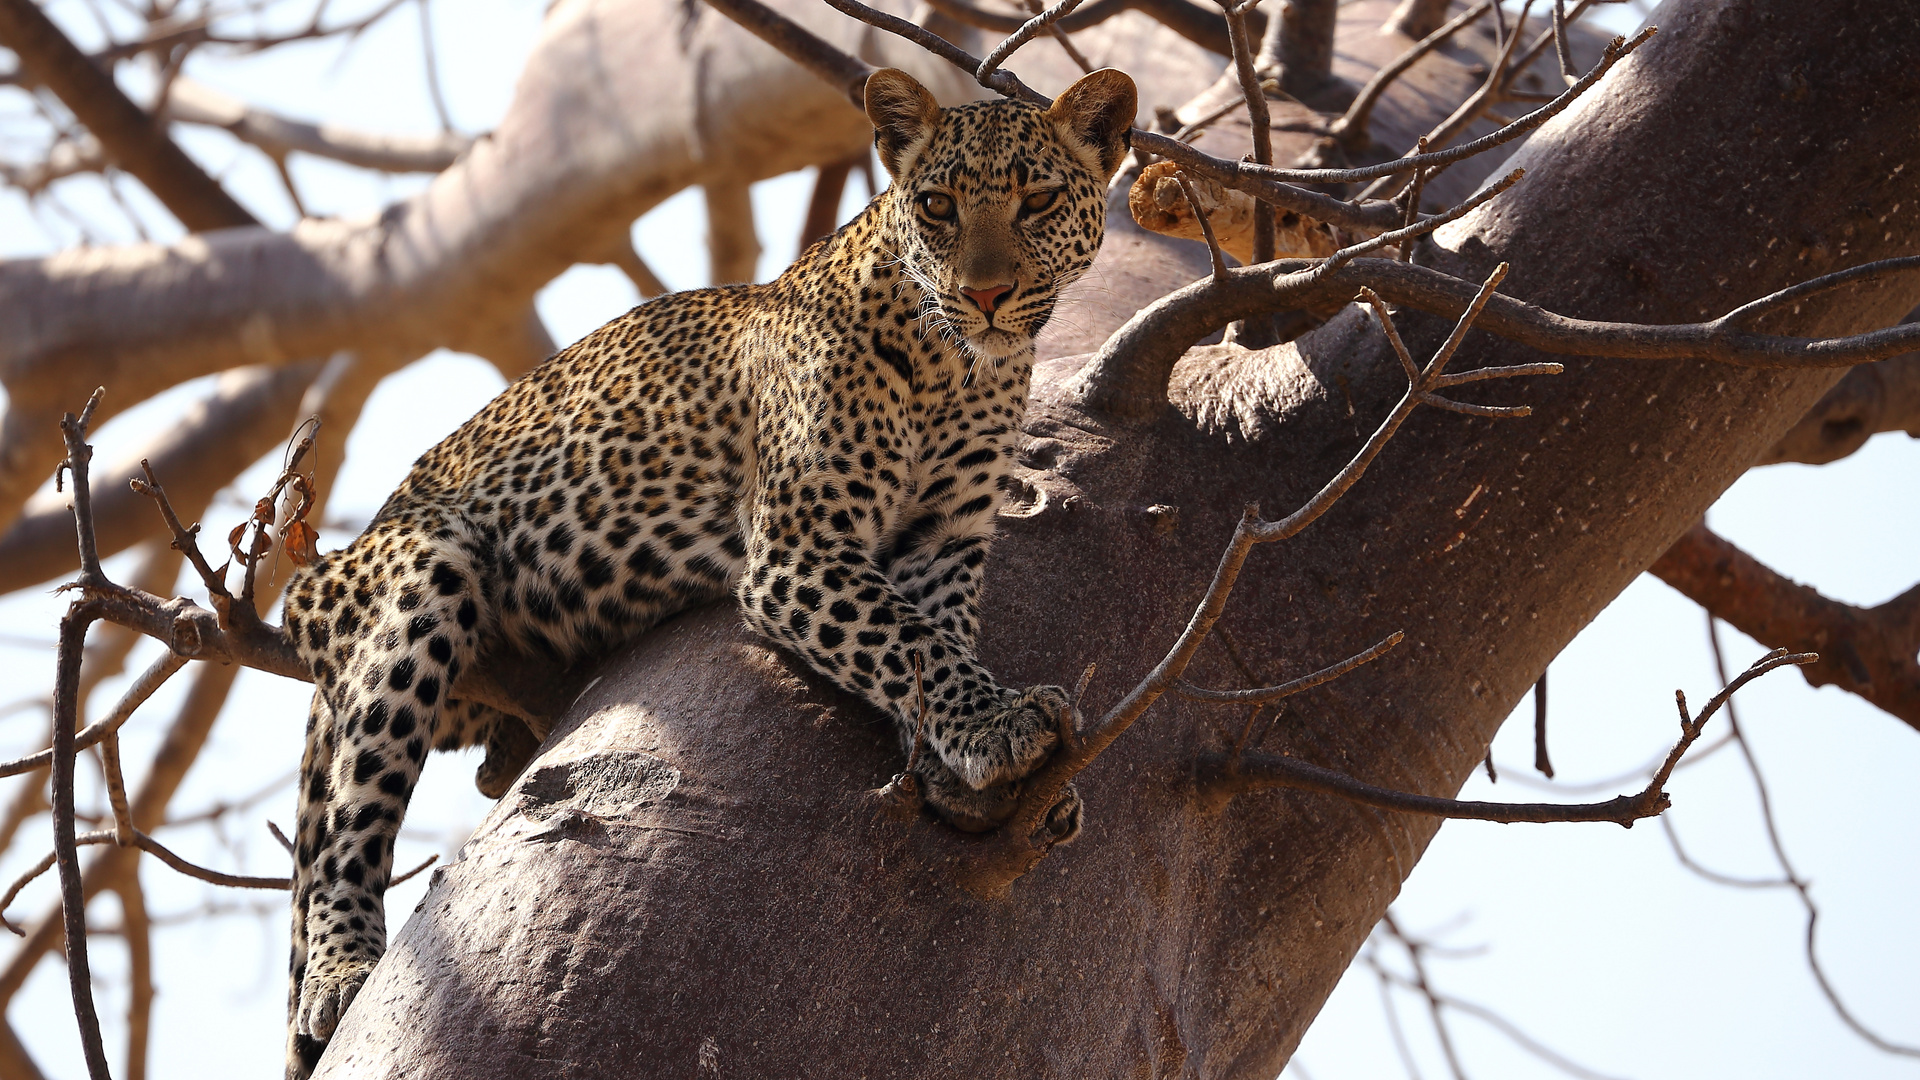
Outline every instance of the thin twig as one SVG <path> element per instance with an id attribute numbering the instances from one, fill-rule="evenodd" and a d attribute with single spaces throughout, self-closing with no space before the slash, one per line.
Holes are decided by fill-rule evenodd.
<path id="1" fill-rule="evenodd" d="M 1888 272 L 1920 268 L 1920 256 L 1906 256 L 1875 261 L 1821 276 L 1775 292 L 1742 305 L 1715 320 L 1715 324 L 1731 328 L 1746 320 L 1789 303 L 1801 300 L 1816 293 L 1860 280 L 1879 276 Z"/>
<path id="2" fill-rule="evenodd" d="M 87 749 L 119 729 L 141 704 L 168 678 L 187 662 L 187 658 L 171 652 L 165 652 L 145 671 L 131 683 L 121 699 L 107 716 L 89 725 L 74 737 L 75 751 Z M 53 760 L 53 751 L 49 749 L 0 764 L 0 777 L 11 776 L 45 767 Z"/>
<path id="3" fill-rule="evenodd" d="M 1517 119 L 1486 136 L 1450 148 L 1413 154 L 1376 165 L 1347 169 L 1288 170 L 1284 169 L 1251 170 L 1256 175 L 1292 183 L 1354 183 L 1407 173 L 1416 168 L 1434 168 L 1455 163 L 1513 140 L 1537 128 L 1564 110 L 1589 89 L 1598 83 L 1614 65 L 1632 53 L 1654 34 L 1658 28 L 1647 27 L 1630 39 L 1616 38 L 1608 45 L 1600 62 L 1577 82 L 1546 105 Z M 1442 145 L 1448 137 L 1448 124 L 1444 122 L 1424 137 L 1430 145 Z M 1361 198 L 1377 196 L 1377 191 L 1369 190 Z"/>
<path id="4" fill-rule="evenodd" d="M 1452 37 L 1455 33 L 1479 19 L 1495 6 L 1494 0 L 1482 0 L 1422 39 L 1369 79 L 1344 114 L 1328 126 L 1327 132 L 1351 152 L 1364 150 L 1370 144 L 1369 121 L 1374 106 L 1390 85 L 1420 59 Z"/>
<path id="5" fill-rule="evenodd" d="M 148 911 L 143 885 L 138 874 L 129 874 L 115 886 L 121 909 L 121 931 L 128 953 L 128 978 L 130 985 L 127 1020 L 128 1025 L 125 1075 L 128 1080 L 144 1080 L 147 1072 L 154 990 L 152 936 L 153 922 Z"/>
<path id="6" fill-rule="evenodd" d="M 119 741 L 116 734 L 108 733 L 100 742 L 100 760 L 105 779 L 114 826 L 115 842 L 121 847 L 134 846 L 133 835 L 135 831 L 127 798 L 119 751 Z"/>
<path id="7" fill-rule="evenodd" d="M 1007 37 L 986 56 L 974 73 L 977 80 L 984 86 L 995 88 L 993 75 L 1013 53 L 1079 6 L 1082 0 L 1061 0 L 1061 2 L 1044 10 L 1027 21 L 1017 30 Z"/>
<path id="8" fill-rule="evenodd" d="M 98 616 L 93 604 L 84 599 L 73 602 L 60 625 L 51 727 L 51 809 L 54 838 L 54 860 L 59 872 L 62 917 L 70 988 L 84 1056 L 91 1080 L 110 1080 L 93 997 L 86 935 L 85 906 L 75 831 L 74 790 L 75 736 L 81 662 L 88 628 Z M 79 417 L 66 413 L 60 424 L 67 451 L 61 470 L 70 477 L 83 584 L 104 581 L 93 536 L 89 466 L 92 450 L 86 441 L 87 428 L 104 391 L 97 388 Z"/>
<path id="9" fill-rule="evenodd" d="M 1359 256 L 1377 249 L 1402 243 L 1432 232 L 1442 226 L 1462 217 L 1502 194 L 1525 176 L 1525 169 L 1515 169 L 1500 180 L 1484 188 L 1458 205 L 1441 214 L 1419 219 L 1412 225 L 1384 233 L 1341 249 L 1323 261 L 1314 273 L 1316 278 L 1332 274 Z"/>
<path id="10" fill-rule="evenodd" d="M 1226 9 L 1233 65 L 1248 115 L 1252 142 L 1252 162 L 1267 167 L 1273 161 L 1271 119 L 1264 87 L 1256 69 L 1244 11 L 1230 6 Z M 1271 261 L 1273 257 L 1273 206 L 1262 199 L 1255 207 L 1253 243 L 1250 263 L 1256 265 Z"/>
<path id="11" fill-rule="evenodd" d="M 1440 1005 L 1476 1018 L 1488 1024 L 1506 1036 L 1522 1049 L 1563 1072 L 1580 1080 L 1617 1080 L 1611 1076 L 1587 1068 L 1569 1059 L 1534 1039 L 1513 1023 L 1487 1007 L 1441 992 L 1435 992 Z M 1368 962 L 1382 982 L 1416 992 L 1419 988 L 1404 975 L 1390 970 L 1375 957 Z"/>
<path id="12" fill-rule="evenodd" d="M 1058 20 L 1048 24 L 1047 29 L 1051 37 L 1056 41 L 1083 73 L 1090 73 L 1095 69 L 1089 60 L 1073 42 Z M 1032 14 L 1039 15 L 1045 10 L 1041 0 L 1026 0 L 1025 5 Z"/>
<path id="13" fill-rule="evenodd" d="M 1461 1065 L 1442 1011 L 1442 1000 L 1429 981 L 1422 952 L 1425 944 L 1402 933 L 1390 910 L 1381 919 L 1390 935 L 1400 942 L 1406 953 L 1413 972 L 1413 986 L 1427 1001 L 1433 1026 L 1447 1064 L 1455 1080 L 1466 1080 L 1466 1075 Z"/>
<path id="14" fill-rule="evenodd" d="M 184 858 L 145 832 L 134 829 L 132 846 L 156 856 L 165 864 L 186 876 L 217 885 L 230 887 L 269 890 L 287 890 L 292 887 L 289 879 L 230 874 L 198 865 Z M 117 844 L 115 829 L 101 829 L 79 834 L 74 838 L 77 846 Z M 16 881 L 6 896 L 10 900 L 28 882 L 45 870 L 45 866 L 40 866 Z"/>
<path id="15" fill-rule="evenodd" d="M 1746 683 L 1782 665 L 1811 663 L 1818 656 L 1775 650 L 1761 658 L 1714 696 L 1695 718 L 1688 715 L 1683 693 L 1676 692 L 1683 733 L 1642 791 L 1597 803 L 1577 804 L 1541 803 L 1503 803 L 1455 800 L 1382 788 L 1335 770 L 1283 755 L 1244 755 L 1238 759 L 1219 754 L 1204 755 L 1197 764 L 1196 776 L 1203 798 L 1217 806 L 1241 792 L 1276 787 L 1296 788 L 1336 795 L 1362 804 L 1419 815 L 1513 823 L 1610 822 L 1631 828 L 1633 822 L 1665 812 L 1671 801 L 1664 788 L 1677 764 L 1699 737 L 1709 719 Z"/>
<path id="16" fill-rule="evenodd" d="M 1314 673 L 1276 686 L 1234 691 L 1222 691 L 1195 687 L 1181 679 L 1175 680 L 1174 693 L 1191 700 L 1219 703 L 1258 704 L 1274 701 L 1306 691 L 1338 678 L 1384 655 L 1404 639 L 1403 632 L 1395 631 L 1384 640 L 1355 655 Z"/>
<path id="17" fill-rule="evenodd" d="M 1673 822 L 1673 815 L 1671 811 L 1658 817 L 1664 834 L 1677 859 L 1683 867 L 1707 881 L 1724 886 L 1750 889 L 1790 887 L 1793 882 L 1785 878 L 1771 878 L 1763 879 L 1735 877 L 1708 868 L 1694 860 L 1685 849 L 1680 840 Z"/>
<path id="18" fill-rule="evenodd" d="M 1534 721 L 1535 755 L 1534 768 L 1549 780 L 1555 776 L 1548 752 L 1547 739 L 1547 703 L 1548 699 L 1547 672 L 1543 671 L 1535 685 L 1534 692 L 1535 717 Z"/>
<path id="19" fill-rule="evenodd" d="M 423 872 L 436 863 L 439 857 L 438 853 L 430 855 L 422 862 L 406 872 L 390 880 L 387 886 L 388 889 L 398 886 Z"/>
<path id="20" fill-rule="evenodd" d="M 1203 233 L 1209 251 L 1215 280 L 1224 280 L 1228 268 L 1207 214 L 1201 205 L 1196 192 L 1184 173 L 1176 172 L 1175 177 L 1189 205 L 1193 210 Z"/>
<path id="21" fill-rule="evenodd" d="M 1818 986 L 1839 1018 L 1862 1039 L 1882 1052 L 1900 1056 L 1920 1058 L 1920 1046 L 1897 1043 L 1883 1037 L 1859 1020 L 1843 1002 L 1820 962 L 1816 947 L 1819 910 L 1812 897 L 1810 882 L 1797 873 L 1785 850 L 1773 809 L 1770 793 L 1751 747 L 1746 740 L 1729 699 L 1728 708 L 1729 728 L 1752 778 L 1769 844 L 1787 882 L 1799 898 L 1807 916 L 1804 943 L 1806 960 Z M 1724 656 L 1719 639 L 1717 618 L 1708 613 L 1709 639 L 1717 674 L 1726 683 Z M 1727 685 L 1729 698 L 1732 687 L 1748 677 Z"/>
<path id="22" fill-rule="evenodd" d="M 1570 85 L 1578 80 L 1578 73 L 1573 61 L 1567 36 L 1568 22 L 1564 0 L 1553 0 L 1552 11 L 1552 30 L 1562 77 Z"/>

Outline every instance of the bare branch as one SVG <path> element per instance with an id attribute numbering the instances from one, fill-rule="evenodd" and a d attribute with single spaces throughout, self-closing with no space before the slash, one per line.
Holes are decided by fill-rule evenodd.
<path id="1" fill-rule="evenodd" d="M 1459 219 L 1505 192 L 1524 176 L 1524 169 L 1515 169 L 1500 180 L 1482 189 L 1466 200 L 1442 214 L 1419 219 L 1414 224 L 1382 234 L 1341 249 L 1322 263 L 1313 273 L 1320 276 L 1331 275 L 1362 254 L 1395 245 L 1404 245 L 1416 237 L 1426 235 L 1443 225 Z"/>
<path id="2" fill-rule="evenodd" d="M 109 73 L 94 65 L 31 0 L 0 0 L 0 44 L 12 49 L 30 77 L 51 89 L 107 149 L 119 166 L 137 178 L 189 229 L 199 231 L 258 224 L 257 220 L 172 142 L 160 125 L 121 91 Z"/>
<path id="3" fill-rule="evenodd" d="M 104 485 L 93 494 L 95 540 L 104 558 L 155 535 L 152 504 L 124 482 L 142 476 L 141 460 L 151 460 L 156 471 L 169 477 L 172 497 L 189 516 L 197 516 L 219 490 L 283 440 L 292 427 L 302 394 L 322 367 L 315 361 L 276 367 L 256 366 L 225 373 L 207 397 L 183 409 L 179 420 L 130 457 L 100 470 Z M 76 566 L 72 519 L 64 498 L 52 493 L 29 502 L 18 520 L 0 536 L 0 593 L 27 587 L 71 571 Z"/>
<path id="4" fill-rule="evenodd" d="M 1188 204 L 1192 209 L 1198 221 L 1208 248 L 1216 281 L 1223 279 L 1228 271 L 1220 246 L 1208 217 L 1190 183 L 1184 174 L 1176 172 L 1175 177 Z"/>
<path id="5" fill-rule="evenodd" d="M 1406 173 L 1418 168 L 1437 168 L 1480 154 L 1527 134 L 1561 112 L 1580 96 L 1597 84 L 1614 65 L 1632 53 L 1656 33 L 1658 28 L 1647 27 L 1630 40 L 1617 37 L 1608 45 L 1601 61 L 1588 73 L 1549 103 L 1485 136 L 1452 148 L 1410 155 L 1376 165 L 1350 169 L 1248 169 L 1252 175 L 1292 183 L 1352 183 Z M 1444 124 L 1426 137 L 1428 145 L 1441 145 L 1450 137 Z"/>
<path id="6" fill-rule="evenodd" d="M 1236 691 L 1225 691 L 1197 688 L 1180 679 L 1176 681 L 1173 689 L 1176 694 L 1191 700 L 1225 703 L 1256 704 L 1269 702 L 1309 690 L 1340 677 L 1384 655 L 1404 639 L 1404 633 L 1398 631 L 1360 653 L 1314 673 L 1276 686 Z"/>
<path id="7" fill-rule="evenodd" d="M 1920 1047 L 1890 1042 L 1858 1020 L 1844 1003 L 1829 979 L 1819 959 L 1816 946 L 1819 911 L 1812 898 L 1810 884 L 1796 872 L 1785 850 L 1776 821 L 1768 788 L 1750 744 L 1746 740 L 1729 699 L 1728 716 L 1733 741 L 1737 743 L 1754 784 L 1770 846 L 1788 884 L 1795 890 L 1807 915 L 1804 943 L 1806 961 L 1823 994 L 1842 1021 L 1865 1041 L 1881 1051 L 1899 1056 L 1920 1057 Z M 1719 678 L 1726 683 L 1726 669 L 1715 617 L 1709 612 L 1708 621 L 1709 641 Z"/>
<path id="8" fill-rule="evenodd" d="M 115 889 L 120 900 L 121 916 L 121 932 L 128 950 L 130 991 L 128 1004 L 126 1062 L 125 1077 L 129 1080 L 145 1080 L 148 1062 L 154 989 L 152 943 L 153 922 L 148 913 L 143 885 L 135 874 Z"/>
<path id="9" fill-rule="evenodd" d="M 1820 652 L 1821 660 L 1801 669 L 1810 685 L 1833 685 L 1861 697 L 1920 730 L 1920 584 L 1875 608 L 1862 608 L 1836 601 L 1783 577 L 1700 523 L 1683 535 L 1648 571 L 1711 612 L 1767 646 Z"/>
<path id="10" fill-rule="evenodd" d="M 1055 25 L 1063 32 L 1071 33 L 1086 29 L 1130 10 L 1139 10 L 1196 44 L 1218 54 L 1229 55 L 1231 50 L 1224 21 L 1218 13 L 1186 0 L 1090 0 Z M 1017 31 L 1024 20 L 1017 16 L 990 11 L 963 0 L 928 0 L 929 7 L 965 25 L 1003 34 Z M 1251 32 L 1259 34 L 1266 24 L 1266 17 L 1256 9 L 1247 11 Z"/>
<path id="11" fill-rule="evenodd" d="M 1195 773 L 1203 798 L 1217 807 L 1238 793 L 1277 787 L 1297 788 L 1336 795 L 1367 805 L 1419 815 L 1513 823 L 1612 822 L 1629 828 L 1636 821 L 1663 813 L 1671 803 L 1664 789 L 1673 770 L 1704 729 L 1706 722 L 1727 702 L 1735 690 L 1763 674 L 1785 664 L 1806 664 L 1818 659 L 1816 654 L 1789 654 L 1780 649 L 1766 655 L 1713 697 L 1696 718 L 1686 715 L 1684 695 L 1680 695 L 1683 734 L 1641 792 L 1596 803 L 1578 804 L 1542 803 L 1498 803 L 1456 800 L 1392 790 L 1372 785 L 1341 772 L 1281 754 L 1203 755 Z"/>
<path id="12" fill-rule="evenodd" d="M 1369 79 L 1345 113 L 1328 126 L 1328 134 L 1340 142 L 1350 152 L 1363 152 L 1373 141 L 1368 127 L 1372 110 L 1389 86 L 1420 59 L 1451 38 L 1457 32 L 1485 15 L 1493 6 L 1495 0 L 1482 0 L 1467 10 L 1421 38 L 1417 43 Z"/>
<path id="13" fill-rule="evenodd" d="M 337 125 L 296 120 L 242 102 L 194 80 L 178 77 L 170 87 L 162 115 L 168 120 L 220 128 L 278 160 L 295 151 L 371 170 L 396 173 L 438 172 L 448 167 L 473 144 L 472 138 L 448 132 L 422 136 L 368 132 Z"/>
<path id="14" fill-rule="evenodd" d="M 1570 84 L 1578 80 L 1578 73 L 1573 61 L 1567 36 L 1568 20 L 1564 0 L 1552 0 L 1552 31 L 1561 73 L 1566 82 Z"/>
<path id="15" fill-rule="evenodd" d="M 1723 315 L 1717 322 L 1731 328 L 1758 316 L 1824 291 L 1859 281 L 1877 279 L 1894 272 L 1920 269 L 1920 256 L 1908 256 L 1875 261 L 1818 277 L 1749 302 Z"/>
<path id="16" fill-rule="evenodd" d="M 1068 34 L 1057 21 L 1047 27 L 1051 37 L 1083 73 L 1091 73 L 1094 69 L 1093 64 L 1074 43 Z M 1025 5 L 1031 14 L 1038 15 L 1043 12 L 1044 6 L 1040 0 L 1025 0 Z"/>
<path id="17" fill-rule="evenodd" d="M 1122 416 L 1150 415 L 1165 407 L 1165 387 L 1174 365 L 1191 345 L 1250 311 L 1298 309 L 1347 299 L 1364 284 L 1390 302 L 1453 318 L 1465 310 L 1478 290 L 1474 284 L 1425 267 L 1390 260 L 1358 259 L 1334 273 L 1316 279 L 1318 264 L 1289 259 L 1263 267 L 1232 269 L 1223 283 L 1206 279 L 1168 294 L 1141 310 L 1111 337 L 1073 383 L 1082 406 Z M 1569 318 L 1506 296 L 1494 296 L 1476 325 L 1481 329 L 1546 352 L 1595 358 L 1698 359 L 1758 369 L 1846 367 L 1920 348 L 1920 324 L 1904 325 L 1837 338 L 1802 338 L 1743 332 L 1724 321 L 1656 326 Z"/>
<path id="18" fill-rule="evenodd" d="M 1547 742 L 1548 694 L 1547 672 L 1543 671 L 1535 684 L 1534 693 L 1535 716 L 1534 721 L 1535 756 L 1534 768 L 1550 781 L 1555 776 L 1549 755 Z"/>
<path id="19" fill-rule="evenodd" d="M 84 1056 L 91 1080 L 108 1080 L 109 1076 L 93 998 L 86 936 L 85 907 L 75 839 L 74 782 L 74 732 L 78 725 L 77 698 L 82 653 L 88 628 L 98 615 L 84 599 L 73 603 L 60 625 L 52 719 L 51 806 L 54 836 L 54 859 L 59 871 L 61 907 L 70 988 Z M 63 468 L 72 485 L 74 516 L 79 535 L 82 582 L 104 581 L 91 535 L 91 515 L 88 470 L 91 449 L 85 442 L 86 429 L 102 395 L 97 389 L 80 416 L 67 413 L 60 424 L 68 450 Z"/>
<path id="20" fill-rule="evenodd" d="M 1061 0 L 1056 4 L 1047 8 L 1024 23 L 995 47 L 983 60 L 975 72 L 976 77 L 984 86 L 993 86 L 992 76 L 1013 54 L 1036 36 L 1052 27 L 1063 17 L 1079 6 L 1082 0 Z"/>

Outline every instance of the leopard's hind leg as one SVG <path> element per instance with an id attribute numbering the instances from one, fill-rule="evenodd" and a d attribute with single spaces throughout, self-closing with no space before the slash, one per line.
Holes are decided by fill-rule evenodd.
<path id="1" fill-rule="evenodd" d="M 298 838 L 295 845 L 293 991 L 288 1073 L 303 1076 L 387 945 L 383 895 L 391 874 L 394 841 L 428 749 L 470 745 L 496 713 L 447 707 L 446 690 L 478 653 L 484 608 L 474 550 L 461 543 L 454 529 L 413 514 L 379 522 L 347 549 L 329 556 L 290 582 L 286 624 L 319 684 L 299 786 Z"/>

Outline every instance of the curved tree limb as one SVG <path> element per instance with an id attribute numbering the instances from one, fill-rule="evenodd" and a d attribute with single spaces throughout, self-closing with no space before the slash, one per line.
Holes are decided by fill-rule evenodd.
<path id="1" fill-rule="evenodd" d="M 1663 787 L 1714 713 L 1727 703 L 1737 688 L 1784 664 L 1806 666 L 1818 662 L 1818 655 L 1777 649 L 1764 656 L 1715 694 L 1697 716 L 1689 716 L 1684 693 L 1677 693 L 1683 733 L 1642 791 L 1597 803 L 1504 803 L 1457 800 L 1390 790 L 1361 781 L 1345 773 L 1281 754 L 1202 755 L 1195 776 L 1202 795 L 1216 810 L 1235 794 L 1276 787 L 1298 788 L 1337 795 L 1367 805 L 1421 815 L 1512 823 L 1611 822 L 1630 828 L 1635 821 L 1662 814 L 1672 803 Z"/>

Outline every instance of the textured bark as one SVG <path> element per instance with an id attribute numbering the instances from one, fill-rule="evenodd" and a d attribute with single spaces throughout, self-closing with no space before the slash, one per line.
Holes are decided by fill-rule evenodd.
<path id="1" fill-rule="evenodd" d="M 1245 715 L 1166 701 L 1080 779 L 1089 833 L 990 902 L 952 884 L 978 843 L 928 823 L 878 822 L 859 798 L 900 766 L 886 726 L 747 634 L 722 606 L 679 618 L 605 665 L 518 785 L 435 883 L 348 1014 L 320 1073 L 336 1076 L 1274 1076 L 1433 835 L 1435 824 L 1299 791 L 1248 794 L 1209 814 L 1195 800 L 1191 765 Z M 1563 377 L 1479 392 L 1478 402 L 1533 405 L 1532 419 L 1495 422 L 1432 412 L 1416 417 L 1347 500 L 1302 538 L 1252 558 L 1225 621 L 1265 682 L 1307 672 L 1402 629 L 1407 643 L 1355 675 L 1295 699 L 1260 744 L 1406 791 L 1451 794 L 1478 763 L 1499 724 L 1557 652 L 1833 384 L 1838 372 L 1766 373 L 1698 363 L 1574 360 Z M 1507 260 L 1511 293 L 1573 316 L 1687 322 L 1843 265 L 1920 251 L 1920 169 L 1909 103 L 1920 96 L 1920 24 L 1885 3 L 1699 2 L 1662 8 L 1661 34 L 1591 98 L 1541 131 L 1516 156 L 1530 176 L 1508 196 L 1439 234 L 1435 262 L 1471 278 Z M 1008 520 L 989 574 L 983 655 L 1009 683 L 1068 682 L 1098 660 L 1089 705 L 1102 708 L 1151 665 L 1184 622 L 1247 498 L 1290 509 L 1340 467 L 1404 385 L 1371 320 L 1350 309 L 1307 339 L 1261 353 L 1197 349 L 1176 373 L 1175 406 L 1140 424 L 1075 411 L 1058 391 L 1081 358 L 1043 363 L 1029 420 L 1027 516 Z M 1777 331 L 1834 335 L 1891 324 L 1920 301 L 1920 281 L 1829 293 L 1765 321 Z M 1458 366 L 1545 359 L 1474 333 Z M 1209 645 L 1190 674 L 1205 686 L 1240 684 L 1222 652 Z M 1401 327 L 1416 349 L 1433 347 L 1443 327 L 1409 313 Z M 1618 702 L 1665 713 L 1668 701 Z"/>

